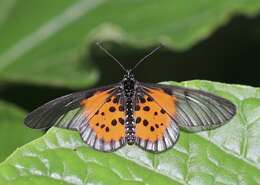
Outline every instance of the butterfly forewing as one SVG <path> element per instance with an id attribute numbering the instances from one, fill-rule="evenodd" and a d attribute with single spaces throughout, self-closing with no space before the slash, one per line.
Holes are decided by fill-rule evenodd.
<path id="1" fill-rule="evenodd" d="M 236 109 L 235 105 L 231 102 L 221 97 L 203 91 L 191 89 L 175 86 L 162 85 L 152 84 L 143 84 L 144 91 L 154 98 L 162 108 L 163 106 L 167 112 L 171 117 L 173 121 L 181 127 L 186 129 L 190 131 L 197 131 L 205 129 L 209 129 L 217 127 L 222 125 L 232 118 L 236 114 Z M 171 97 L 175 103 L 175 111 L 170 110 L 171 106 L 167 105 L 169 101 L 161 101 L 163 100 L 162 96 Z"/>
<path id="2" fill-rule="evenodd" d="M 73 109 L 63 114 L 54 124 L 54 126 L 64 128 L 76 130 L 80 130 L 81 126 L 84 125 L 88 124 L 89 121 L 94 114 L 104 103 L 108 97 L 112 96 L 112 94 L 116 91 L 113 89 L 110 89 L 106 90 L 98 91 L 94 93 L 93 94 L 93 95 L 87 98 L 81 99 L 79 102 L 79 107 L 75 109 Z"/>
<path id="3" fill-rule="evenodd" d="M 24 121 L 27 126 L 31 128 L 42 129 L 47 129 L 53 126 L 67 114 L 72 110 L 76 110 L 81 108 L 81 101 L 89 98 L 101 93 L 102 92 L 106 91 L 107 95 L 105 96 L 110 96 L 111 93 L 117 89 L 117 85 L 110 85 L 112 86 L 107 86 L 87 91 L 83 91 L 74 93 L 60 97 L 49 102 L 41 106 L 30 113 L 27 116 Z M 67 126 L 68 122 L 63 121 L 57 125 L 60 127 L 67 128 Z M 69 117 L 70 116 L 74 117 L 72 113 L 80 113 L 76 111 L 69 113 Z M 100 106 L 97 101 L 95 106 Z"/>

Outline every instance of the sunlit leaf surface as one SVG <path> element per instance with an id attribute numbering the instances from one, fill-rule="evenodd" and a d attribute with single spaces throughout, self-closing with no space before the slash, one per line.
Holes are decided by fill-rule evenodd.
<path id="1" fill-rule="evenodd" d="M 8 157 L 16 148 L 21 146 L 25 144 L 42 135 L 39 131 L 32 130 L 28 128 L 26 128 L 23 124 L 23 120 L 26 114 L 23 110 L 20 109 L 13 105 L 0 101 L 0 161 L 2 161 Z"/>

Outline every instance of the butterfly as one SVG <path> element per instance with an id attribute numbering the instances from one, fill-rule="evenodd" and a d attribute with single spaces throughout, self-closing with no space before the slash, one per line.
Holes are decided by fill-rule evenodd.
<path id="1" fill-rule="evenodd" d="M 68 129 L 75 130 L 79 132 L 83 141 L 88 145 L 97 150 L 107 152 L 112 152 L 126 145 L 136 145 L 145 150 L 156 153 L 162 152 L 174 146 L 179 138 L 180 128 L 190 131 L 197 131 L 219 127 L 231 119 L 236 114 L 236 106 L 231 102 L 223 98 L 207 92 L 183 87 L 139 82 L 134 77 L 133 70 L 148 57 L 157 51 L 161 46 L 156 48 L 137 63 L 131 70 L 127 70 L 122 64 L 99 43 L 96 43 L 101 49 L 118 63 L 125 72 L 123 79 L 118 83 L 94 89 L 74 93 L 60 97 L 41 106 L 30 113 L 25 119 L 25 123 L 29 128 L 43 129 L 47 129 L 53 126 Z"/>

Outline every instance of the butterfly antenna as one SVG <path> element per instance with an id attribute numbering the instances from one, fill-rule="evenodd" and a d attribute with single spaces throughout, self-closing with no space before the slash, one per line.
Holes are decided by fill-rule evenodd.
<path id="1" fill-rule="evenodd" d="M 135 66 L 130 70 L 133 71 L 136 67 L 137 69 L 137 65 L 138 66 L 149 57 L 161 48 L 164 46 L 161 44 L 155 48 L 151 51 L 145 56 L 135 64 Z"/>
<path id="2" fill-rule="evenodd" d="M 126 68 L 118 61 L 120 60 L 118 60 L 107 50 L 98 42 L 96 42 L 96 45 L 102 50 L 111 58 L 119 64 L 122 69 L 126 72 L 127 72 Z"/>

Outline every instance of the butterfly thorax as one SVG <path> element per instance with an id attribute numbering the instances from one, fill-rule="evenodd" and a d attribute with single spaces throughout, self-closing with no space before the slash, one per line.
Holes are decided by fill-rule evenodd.
<path id="1" fill-rule="evenodd" d="M 130 145 L 134 144 L 135 140 L 135 128 L 134 109 L 134 100 L 136 89 L 135 91 L 135 86 L 136 82 L 132 73 L 131 74 L 130 72 L 125 75 L 123 80 L 122 81 L 122 86 L 124 95 L 125 103 L 125 108 L 124 106 L 125 113 L 125 123 L 126 139 L 128 144 Z"/>

